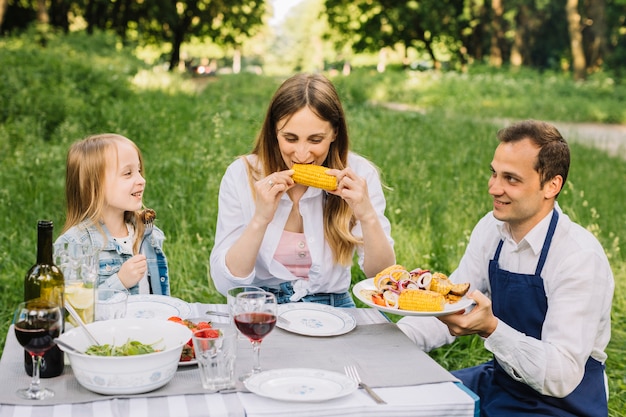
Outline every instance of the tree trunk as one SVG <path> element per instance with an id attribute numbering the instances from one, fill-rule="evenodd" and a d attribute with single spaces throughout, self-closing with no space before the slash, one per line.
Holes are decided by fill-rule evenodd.
<path id="1" fill-rule="evenodd" d="M 377 71 L 380 73 L 384 73 L 386 69 L 387 61 L 387 51 L 385 47 L 384 47 L 379 50 L 378 56 Z"/>
<path id="2" fill-rule="evenodd" d="M 91 35 L 92 34 L 93 34 L 95 22 L 94 12 L 95 8 L 94 4 L 95 0 L 88 0 L 85 9 L 84 17 L 86 21 L 87 25 L 87 33 Z"/>
<path id="3" fill-rule="evenodd" d="M 187 1 L 186 6 L 187 8 L 178 15 L 178 20 L 173 27 L 172 52 L 170 58 L 168 71 L 173 71 L 177 68 L 180 62 L 180 56 L 181 46 L 185 39 L 186 34 L 187 34 L 192 26 L 192 22 L 194 18 L 198 13 L 198 1 Z"/>
<path id="4" fill-rule="evenodd" d="M 493 15 L 490 46 L 490 54 L 489 61 L 490 65 L 498 68 L 502 66 L 503 62 L 503 55 L 502 46 L 504 41 L 503 18 L 503 9 L 502 0 L 492 0 L 491 5 Z"/>
<path id="5" fill-rule="evenodd" d="M 48 11 L 46 5 L 46 1 L 44 0 L 37 0 L 37 7 L 36 12 L 37 18 L 37 22 L 41 24 L 48 24 L 49 22 L 49 18 Z"/>
<path id="6" fill-rule="evenodd" d="M 126 27 L 124 26 L 125 22 L 121 21 L 123 2 L 118 0 L 113 4 L 111 13 L 113 29 L 123 40 L 125 39 Z"/>
<path id="7" fill-rule="evenodd" d="M 232 69 L 234 74 L 238 74 L 241 72 L 242 66 L 241 62 L 242 60 L 242 55 L 241 50 L 238 46 L 234 51 Z"/>
<path id="8" fill-rule="evenodd" d="M 514 38 L 510 58 L 511 66 L 520 67 L 527 61 L 528 49 L 527 43 L 528 39 L 529 23 L 527 7 L 524 5 L 518 8 L 517 13 L 515 18 L 516 26 L 514 34 Z"/>
<path id="9" fill-rule="evenodd" d="M 436 57 L 433 49 L 431 41 L 424 36 L 421 40 L 425 43 L 424 44 L 425 48 L 433 63 L 433 68 L 438 70 L 441 69 L 441 64 Z"/>
<path id="10" fill-rule="evenodd" d="M 174 71 L 177 67 L 180 61 L 180 51 L 183 40 L 181 35 L 176 30 L 172 44 L 172 50 L 170 58 L 169 67 L 168 71 Z"/>
<path id="11" fill-rule="evenodd" d="M 4 21 L 4 14 L 6 10 L 7 4 L 7 0 L 0 0 L 0 26 L 1 28 Z"/>
<path id="12" fill-rule="evenodd" d="M 488 35 L 491 17 L 488 9 L 482 1 L 473 0 L 470 10 L 470 17 L 471 21 L 476 22 L 468 35 L 463 27 L 456 34 L 460 42 L 457 54 L 460 58 L 463 66 L 472 59 L 481 62 L 484 60 L 485 56 L 484 40 Z"/>
<path id="13" fill-rule="evenodd" d="M 606 8 L 606 0 L 588 0 L 587 14 L 590 21 L 590 25 L 588 29 L 585 33 L 587 38 L 585 43 L 587 52 L 587 68 L 595 72 L 601 68 L 606 51 L 607 39 Z"/>
<path id="14" fill-rule="evenodd" d="M 189 14 L 185 14 L 180 20 L 178 24 L 174 29 L 174 37 L 172 41 L 172 52 L 170 58 L 169 67 L 168 71 L 173 71 L 177 68 L 180 61 L 180 54 L 181 46 L 184 40 L 186 34 L 189 28 L 191 23 L 191 19 Z"/>
<path id="15" fill-rule="evenodd" d="M 49 16 L 51 25 L 57 27 L 62 28 L 65 33 L 69 33 L 69 19 L 68 15 L 70 7 L 69 1 L 65 0 L 52 0 L 50 4 Z"/>
<path id="16" fill-rule="evenodd" d="M 570 38 L 570 43 L 572 58 L 573 75 L 575 80 L 582 80 L 586 78 L 586 62 L 582 39 L 581 17 L 578 11 L 578 0 L 567 0 L 566 7 L 566 13 L 568 24 L 568 30 Z"/>

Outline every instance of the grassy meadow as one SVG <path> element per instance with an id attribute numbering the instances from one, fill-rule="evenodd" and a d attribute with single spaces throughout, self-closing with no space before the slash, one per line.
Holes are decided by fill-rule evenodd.
<path id="1" fill-rule="evenodd" d="M 150 68 L 108 37 L 73 35 L 68 38 L 51 38 L 44 49 L 28 38 L 0 39 L 0 104 L 0 286 L 0 350 L 12 317 L 12 310 L 22 296 L 22 279 L 36 257 L 36 220 L 53 219 L 56 238 L 64 222 L 64 181 L 65 157 L 69 144 L 91 133 L 112 132 L 123 134 L 136 142 L 143 152 L 147 182 L 145 204 L 158 212 L 157 224 L 164 230 L 173 296 L 192 302 L 224 302 L 211 283 L 208 259 L 213 244 L 219 183 L 226 166 L 239 155 L 249 151 L 262 122 L 269 99 L 282 79 L 246 74 L 222 76 L 197 80 Z M 527 72 L 496 72 L 477 68 L 466 74 L 389 72 L 382 75 L 366 68 L 347 76 L 333 77 L 344 102 L 354 150 L 372 160 L 382 171 L 398 262 L 408 267 L 426 267 L 450 273 L 463 254 L 471 229 L 490 207 L 487 186 L 498 124 L 489 120 L 531 118 L 567 122 L 626 123 L 626 87 L 606 77 L 596 76 L 584 84 L 575 83 L 562 75 Z M 558 201 L 565 212 L 597 236 L 611 260 L 616 282 L 613 315 L 613 334 L 608 350 L 607 370 L 610 380 L 610 417 L 623 416 L 626 405 L 626 212 L 624 207 L 626 160 L 572 142 L 572 164 L 567 186 Z M 476 364 L 490 357 L 478 337 L 467 337 L 430 354 L 449 370 Z M 418 111 L 395 111 L 376 104 L 383 102 L 401 102 Z M 355 270 L 354 282 L 363 277 Z"/>

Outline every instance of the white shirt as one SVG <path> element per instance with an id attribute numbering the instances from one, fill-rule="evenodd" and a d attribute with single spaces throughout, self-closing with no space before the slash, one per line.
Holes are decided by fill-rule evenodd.
<path id="1" fill-rule="evenodd" d="M 131 225 L 127 223 L 128 236 L 119 238 L 113 237 L 111 238 L 120 246 L 122 253 L 133 255 L 134 229 Z M 148 270 L 146 270 L 142 279 L 137 283 L 138 287 L 138 294 L 150 294 L 150 286 L 148 280 Z"/>
<path id="2" fill-rule="evenodd" d="M 241 235 L 253 216 L 255 207 L 245 163 L 240 159 L 236 159 L 227 169 L 220 184 L 218 215 L 214 245 L 210 258 L 211 275 L 218 291 L 224 295 L 231 286 L 249 285 L 277 287 L 281 282 L 298 280 L 284 265 L 274 259 L 274 255 L 279 244 L 285 225 L 293 204 L 288 195 L 283 195 L 272 221 L 268 226 L 257 257 L 254 270 L 246 277 L 234 277 L 225 264 L 225 256 L 229 249 Z M 351 266 L 338 265 L 333 260 L 333 254 L 324 237 L 323 214 L 323 202 L 325 191 L 309 186 L 299 202 L 300 213 L 303 219 L 304 231 L 312 262 L 307 281 L 299 278 L 297 287 L 300 296 L 318 293 L 339 293 L 348 291 L 351 283 Z M 347 165 L 358 175 L 365 178 L 367 182 L 370 199 L 389 242 L 393 245 L 393 241 L 390 235 L 391 226 L 384 213 L 386 204 L 378 171 L 367 159 L 350 152 Z M 361 226 L 358 221 L 352 231 L 355 236 L 362 237 Z M 357 247 L 359 266 L 363 267 L 363 247 Z M 255 157 L 248 155 L 249 161 L 253 161 Z"/>
<path id="3" fill-rule="evenodd" d="M 540 341 L 517 331 L 500 320 L 495 331 L 485 341 L 485 345 L 511 377 L 528 385 L 544 395 L 563 397 L 572 392 L 582 379 L 586 361 L 590 356 L 603 364 L 606 359 L 605 349 L 610 339 L 610 316 L 614 286 L 613 274 L 602 246 L 590 232 L 573 222 L 557 206 L 559 221 L 541 274 L 548 303 Z M 504 240 L 499 262 L 500 269 L 523 274 L 534 274 L 552 215 L 552 211 L 518 243 L 514 242 L 507 226 L 489 213 L 480 220 L 473 231 L 466 251 L 458 267 L 450 277 L 453 282 L 471 282 L 470 292 L 476 288 L 490 297 L 488 263 L 493 258 L 500 239 Z M 446 326 L 435 318 L 407 317 L 400 320 L 399 327 L 423 349 L 428 350 L 453 341 Z"/>

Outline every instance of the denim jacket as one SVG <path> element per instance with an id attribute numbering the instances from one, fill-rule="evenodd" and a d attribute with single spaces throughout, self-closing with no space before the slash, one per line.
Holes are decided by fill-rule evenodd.
<path id="1" fill-rule="evenodd" d="M 101 225 L 106 236 L 106 240 L 101 231 L 90 221 L 84 221 L 78 225 L 73 227 L 57 238 L 55 243 L 74 242 L 82 244 L 88 244 L 100 249 L 99 260 L 99 271 L 98 286 L 103 288 L 126 289 L 118 277 L 118 272 L 123 262 L 132 257 L 132 253 L 124 252 L 118 243 L 114 241 L 105 225 Z M 146 256 L 151 294 L 170 295 L 167 259 L 161 247 L 166 235 L 155 225 L 150 236 L 144 238 L 141 247 L 141 252 Z M 137 294 L 140 286 L 136 285 L 127 290 L 132 294 Z"/>

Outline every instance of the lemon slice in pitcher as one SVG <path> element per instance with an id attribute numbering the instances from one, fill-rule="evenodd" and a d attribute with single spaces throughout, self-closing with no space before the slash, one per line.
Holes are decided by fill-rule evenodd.
<path id="1" fill-rule="evenodd" d="M 76 309 L 87 309 L 93 306 L 94 302 L 94 289 L 85 287 L 81 284 L 66 287 L 65 294 L 66 300 Z"/>

